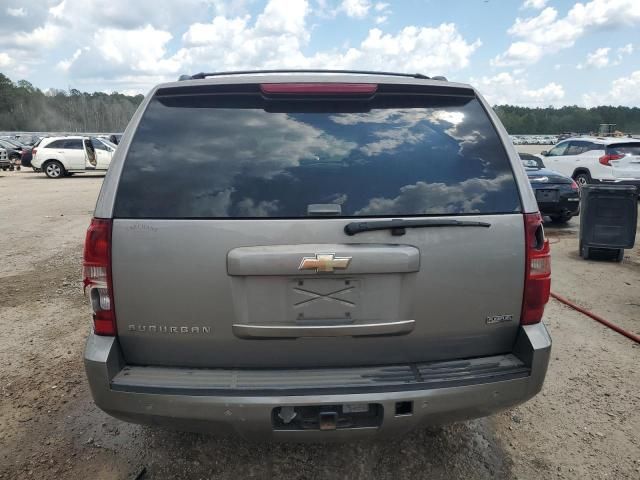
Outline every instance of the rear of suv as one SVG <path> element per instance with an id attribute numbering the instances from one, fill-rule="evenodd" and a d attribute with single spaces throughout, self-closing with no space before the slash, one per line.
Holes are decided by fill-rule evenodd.
<path id="1" fill-rule="evenodd" d="M 250 436 L 288 440 L 344 438 L 357 435 L 389 435 L 426 423 L 440 423 L 488 415 L 530 399 L 542 388 L 552 342 L 541 320 L 550 285 L 549 249 L 532 189 L 507 134 L 488 104 L 471 86 L 414 75 L 332 72 L 256 72 L 197 76 L 156 87 L 146 97 L 127 128 L 103 184 L 85 244 L 84 281 L 93 309 L 93 328 L 86 345 L 85 366 L 94 400 L 105 411 L 121 420 L 220 433 L 234 431 Z"/>
<path id="2" fill-rule="evenodd" d="M 544 162 L 548 168 L 572 177 L 580 187 L 590 184 L 631 185 L 640 189 L 640 140 L 632 138 L 612 137 L 577 137 L 567 139 L 559 143 L 548 152 L 543 152 Z"/>

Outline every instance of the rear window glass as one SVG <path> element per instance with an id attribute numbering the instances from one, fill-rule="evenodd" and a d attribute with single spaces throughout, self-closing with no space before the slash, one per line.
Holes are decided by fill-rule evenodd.
<path id="1" fill-rule="evenodd" d="M 630 142 L 628 143 L 614 144 L 607 146 L 607 154 L 611 155 L 615 154 L 620 155 L 627 155 L 640 156 L 640 142 Z"/>
<path id="2" fill-rule="evenodd" d="M 365 105 L 350 106 L 349 102 L 327 101 L 314 102 L 284 101 L 272 106 L 261 95 L 183 95 L 155 97 L 149 104 L 135 134 L 125 160 L 116 198 L 114 216 L 121 218 L 295 218 L 308 216 L 308 207 L 313 204 L 340 204 L 339 216 L 347 217 L 509 213 L 520 211 L 519 195 L 508 158 L 494 128 L 480 103 L 473 97 L 447 97 L 428 95 L 377 95 Z"/>

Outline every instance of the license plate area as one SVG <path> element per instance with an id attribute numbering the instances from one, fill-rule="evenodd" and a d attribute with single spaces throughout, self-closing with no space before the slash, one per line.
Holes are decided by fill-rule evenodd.
<path id="1" fill-rule="evenodd" d="M 536 198 L 538 202 L 557 202 L 559 199 L 559 191 L 552 189 L 537 189 L 536 192 Z"/>
<path id="2" fill-rule="evenodd" d="M 383 405 L 374 403 L 365 404 L 323 405 L 277 407 L 272 410 L 272 426 L 274 430 L 283 431 L 322 430 L 327 431 L 360 428 L 376 428 L 381 426 L 384 414 Z"/>
<path id="3" fill-rule="evenodd" d="M 337 324 L 348 324 L 361 317 L 361 284 L 359 280 L 351 278 L 330 279 L 324 278 L 300 278 L 289 281 L 289 309 L 290 315 L 289 322 L 301 325 L 311 325 L 320 323 L 324 325 Z"/>

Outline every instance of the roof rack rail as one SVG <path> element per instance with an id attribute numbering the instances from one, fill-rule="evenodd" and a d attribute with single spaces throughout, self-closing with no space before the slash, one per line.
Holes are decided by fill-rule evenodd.
<path id="1" fill-rule="evenodd" d="M 333 70 L 311 69 L 272 69 L 268 70 L 248 70 L 221 72 L 212 72 L 208 73 L 202 72 L 191 75 L 181 75 L 178 81 L 193 79 L 204 79 L 208 77 L 230 75 L 257 74 L 284 73 L 323 73 L 346 74 L 384 75 L 406 77 L 422 79 L 430 79 L 430 77 L 420 73 L 408 73 L 382 72 L 362 70 Z M 443 77 L 435 77 L 435 79 L 442 80 L 447 80 Z"/>

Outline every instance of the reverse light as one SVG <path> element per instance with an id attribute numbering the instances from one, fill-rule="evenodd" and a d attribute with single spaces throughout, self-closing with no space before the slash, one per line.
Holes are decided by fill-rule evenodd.
<path id="1" fill-rule="evenodd" d="M 83 266 L 83 279 L 84 291 L 89 293 L 94 323 L 94 332 L 99 335 L 113 336 L 117 334 L 113 298 L 113 289 L 111 279 L 111 237 L 112 225 L 111 220 L 93 218 L 87 231 L 85 240 Z"/>
<path id="2" fill-rule="evenodd" d="M 542 319 L 545 306 L 549 298 L 551 279 L 550 250 L 549 243 L 544 234 L 542 218 L 539 212 L 530 214 L 524 214 L 525 239 L 526 257 L 524 289 L 521 317 L 521 324 L 525 325 L 539 323 Z"/>
<path id="3" fill-rule="evenodd" d="M 377 91 L 378 84 L 362 83 L 264 83 L 260 85 L 261 91 L 265 94 L 325 95 L 329 94 L 348 95 L 371 95 Z"/>
<path id="4" fill-rule="evenodd" d="M 603 165 L 607 166 L 611 166 L 610 161 L 617 160 L 618 160 L 624 157 L 624 155 L 616 154 L 606 154 L 608 155 L 604 155 L 599 158 L 599 162 Z"/>

